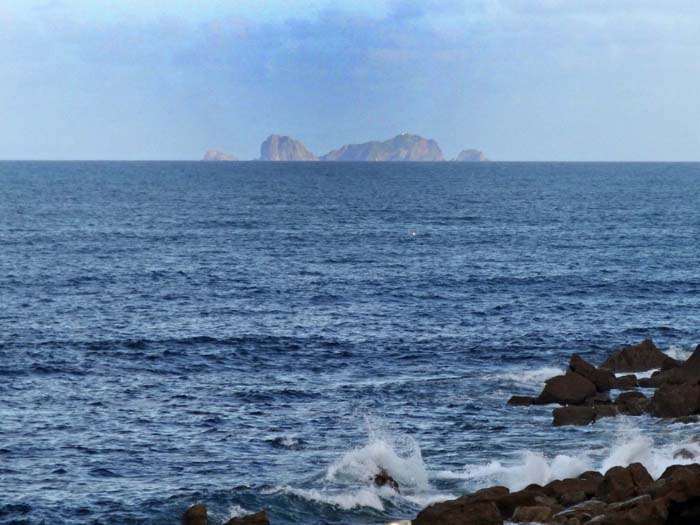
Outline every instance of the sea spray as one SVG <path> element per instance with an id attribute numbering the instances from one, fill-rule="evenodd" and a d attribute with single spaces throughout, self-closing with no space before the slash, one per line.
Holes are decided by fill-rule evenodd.
<path id="1" fill-rule="evenodd" d="M 397 481 L 401 487 L 410 487 L 418 491 L 430 489 L 427 469 L 424 463 L 419 445 L 411 436 L 392 434 L 385 429 L 383 424 L 378 418 L 366 418 L 368 433 L 367 443 L 346 453 L 328 468 L 325 477 L 328 481 L 339 480 L 362 482 L 368 482 L 383 468 Z"/>

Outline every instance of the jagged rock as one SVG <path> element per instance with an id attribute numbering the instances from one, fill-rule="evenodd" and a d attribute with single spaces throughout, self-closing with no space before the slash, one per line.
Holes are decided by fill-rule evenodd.
<path id="1" fill-rule="evenodd" d="M 583 359 L 579 354 L 573 354 L 570 360 L 569 366 L 569 370 L 579 374 L 589 380 L 595 385 L 598 392 L 602 392 L 609 391 L 615 385 L 615 375 L 609 370 L 597 368 Z"/>
<path id="2" fill-rule="evenodd" d="M 529 406 L 533 404 L 535 398 L 528 396 L 513 396 L 508 400 L 507 404 L 511 406 Z"/>
<path id="3" fill-rule="evenodd" d="M 587 425 L 594 422 L 596 416 L 596 412 L 595 408 L 588 406 L 566 406 L 553 409 L 553 426 L 580 425 Z"/>
<path id="4" fill-rule="evenodd" d="M 202 504 L 195 504 L 187 509 L 181 516 L 180 521 L 182 525 L 208 525 L 208 510 L 206 505 Z"/>
<path id="5" fill-rule="evenodd" d="M 354 144 L 346 145 L 323 156 L 320 160 L 329 161 L 443 161 L 444 157 L 437 143 L 433 140 L 426 139 L 417 135 L 407 134 L 405 133 L 382 142 L 378 141 L 373 141 L 360 144 Z"/>
<path id="6" fill-rule="evenodd" d="M 268 525 L 270 524 L 268 515 L 267 515 L 266 511 L 260 511 L 260 512 L 250 515 L 243 516 L 239 517 L 235 517 L 229 520 L 225 525 Z"/>
<path id="7" fill-rule="evenodd" d="M 288 136 L 271 135 L 261 144 L 261 156 L 260 160 L 267 161 L 313 161 L 318 160 L 301 142 Z"/>
<path id="8" fill-rule="evenodd" d="M 522 523 L 543 522 L 549 519 L 552 514 L 551 508 L 544 506 L 521 506 L 516 509 L 511 520 L 516 523 Z"/>
<path id="9" fill-rule="evenodd" d="M 380 468 L 379 472 L 375 475 L 373 481 L 376 486 L 380 487 L 387 486 L 397 492 L 400 492 L 398 482 L 392 477 L 389 474 L 384 468 Z"/>
<path id="10" fill-rule="evenodd" d="M 678 366 L 678 362 L 673 359 L 659 350 L 650 339 L 646 339 L 641 344 L 626 347 L 621 350 L 612 353 L 600 367 L 606 368 L 616 373 L 627 372 L 641 372 L 649 370 Z"/>
<path id="11" fill-rule="evenodd" d="M 695 458 L 695 454 L 691 451 L 686 448 L 682 448 L 675 452 L 674 451 L 673 458 L 676 459 L 693 459 Z"/>
<path id="12" fill-rule="evenodd" d="M 658 387 L 665 384 L 700 383 L 700 345 L 697 346 L 690 358 L 681 365 L 673 368 L 667 369 L 657 373 L 653 374 L 648 383 L 652 387 Z"/>
<path id="13" fill-rule="evenodd" d="M 650 403 L 649 399 L 642 393 L 637 391 L 629 391 L 627 392 L 622 392 L 617 398 L 615 403 L 619 410 L 619 412 L 625 415 L 639 416 L 646 412 Z"/>
<path id="14" fill-rule="evenodd" d="M 650 404 L 650 412 L 657 417 L 680 417 L 692 415 L 700 411 L 700 385 L 696 384 L 664 384 L 655 392 Z"/>
<path id="15" fill-rule="evenodd" d="M 630 390 L 639 387 L 639 381 L 635 375 L 626 375 L 616 378 L 615 380 L 613 388 L 620 390 Z"/>
<path id="16" fill-rule="evenodd" d="M 568 371 L 565 375 L 556 376 L 547 380 L 543 391 L 535 401 L 535 404 L 542 404 L 557 403 L 563 405 L 576 405 L 583 404 L 587 398 L 595 395 L 597 390 L 594 384 L 589 380 L 577 373 Z"/>
<path id="17" fill-rule="evenodd" d="M 506 487 L 491 487 L 461 497 L 457 499 L 433 504 L 422 510 L 412 522 L 413 525 L 503 525 L 503 518 L 495 502 L 501 497 L 510 493 Z"/>
<path id="18" fill-rule="evenodd" d="M 596 493 L 597 498 L 609 503 L 626 500 L 637 496 L 641 494 L 643 490 L 653 483 L 653 479 L 641 463 L 634 463 L 626 467 L 613 467 L 605 473 Z"/>

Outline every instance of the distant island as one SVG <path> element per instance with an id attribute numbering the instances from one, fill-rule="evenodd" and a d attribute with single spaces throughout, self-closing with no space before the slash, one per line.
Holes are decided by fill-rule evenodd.
<path id="1" fill-rule="evenodd" d="M 371 141 L 363 143 L 345 145 L 326 154 L 318 157 L 308 150 L 302 142 L 289 136 L 272 134 L 261 144 L 259 160 L 264 161 L 362 161 L 376 162 L 389 161 L 420 162 L 435 162 L 446 161 L 440 147 L 435 140 L 427 139 L 415 134 L 403 133 L 385 141 Z M 489 160 L 482 151 L 475 149 L 465 149 L 453 160 L 459 162 L 483 162 Z M 238 160 L 235 156 L 216 150 L 211 150 L 206 152 L 202 160 L 207 161 L 233 161 Z"/>
<path id="2" fill-rule="evenodd" d="M 443 161 L 444 159 L 441 149 L 435 141 L 423 138 L 417 135 L 403 134 L 382 142 L 372 141 L 360 144 L 345 145 L 321 157 L 325 161 Z"/>
<path id="3" fill-rule="evenodd" d="M 204 161 L 236 161 L 239 159 L 234 156 L 223 152 L 218 150 L 207 150 L 202 159 Z"/>

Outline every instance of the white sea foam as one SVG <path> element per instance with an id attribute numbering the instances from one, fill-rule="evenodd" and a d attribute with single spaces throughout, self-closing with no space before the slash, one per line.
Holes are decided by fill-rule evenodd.
<path id="1" fill-rule="evenodd" d="M 277 490 L 308 500 L 335 506 L 343 510 L 348 510 L 360 507 L 369 507 L 380 511 L 384 510 L 384 506 L 378 492 L 370 488 L 365 488 L 354 491 L 342 493 L 334 493 L 313 489 L 301 489 L 288 486 L 281 486 Z"/>
<path id="2" fill-rule="evenodd" d="M 236 517 L 252 514 L 252 512 L 238 505 L 231 505 L 227 511 L 228 517 L 223 521 L 226 521 Z"/>
<path id="3" fill-rule="evenodd" d="M 691 355 L 694 349 L 695 348 L 684 348 L 680 346 L 676 345 L 672 345 L 669 349 L 664 352 L 674 359 L 681 361 L 686 361 Z"/>
<path id="4" fill-rule="evenodd" d="M 658 442 L 646 435 L 629 418 L 620 418 L 613 433 L 619 437 L 606 448 L 591 447 L 549 457 L 539 451 L 523 450 L 514 461 L 491 461 L 487 463 L 466 466 L 462 471 L 453 472 L 448 470 L 437 471 L 430 473 L 433 479 L 453 480 L 464 479 L 467 491 L 494 485 L 504 485 L 513 490 L 519 490 L 533 483 L 543 485 L 554 480 L 575 477 L 588 470 L 596 470 L 602 473 L 615 466 L 625 466 L 637 462 L 642 463 L 654 478 L 658 478 L 670 465 L 692 463 L 695 459 L 688 459 L 676 454 L 683 449 L 700 458 L 700 443 L 695 442 L 689 433 L 671 442 Z M 667 439 L 671 434 L 664 432 L 658 438 Z"/>
<path id="5" fill-rule="evenodd" d="M 419 491 L 429 489 L 428 473 L 423 460 L 420 448 L 413 438 L 409 436 L 393 436 L 384 430 L 378 420 L 368 420 L 369 433 L 367 443 L 362 447 L 353 449 L 345 454 L 328 468 L 325 477 L 329 482 L 334 480 L 368 483 L 383 468 L 398 482 L 401 487 L 409 487 Z"/>
<path id="6" fill-rule="evenodd" d="M 549 378 L 559 375 L 564 374 L 564 370 L 556 367 L 550 367 L 548 366 L 539 368 L 527 370 L 520 369 L 501 373 L 496 375 L 495 379 L 507 382 L 532 385 L 539 385 Z"/>

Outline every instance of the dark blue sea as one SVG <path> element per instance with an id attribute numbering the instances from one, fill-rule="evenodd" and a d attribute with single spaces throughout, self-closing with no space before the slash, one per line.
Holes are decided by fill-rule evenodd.
<path id="1" fill-rule="evenodd" d="M 0 524 L 174 524 L 190 503 L 207 503 L 212 524 L 219 525 L 235 515 L 267 509 L 273 524 L 380 524 L 413 517 L 424 505 L 498 482 L 514 488 L 639 460 L 658 476 L 680 446 L 699 451 L 692 425 L 663 425 L 650 418 L 610 418 L 587 427 L 551 427 L 551 407 L 505 407 L 511 394 L 537 394 L 544 379 L 563 369 L 573 351 L 599 364 L 609 352 L 651 336 L 661 349 L 681 358 L 700 341 L 700 164 L 453 163 L 423 164 L 368 163 L 0 162 Z M 401 493 L 373 487 L 370 480 L 381 466 L 400 482 Z"/>

